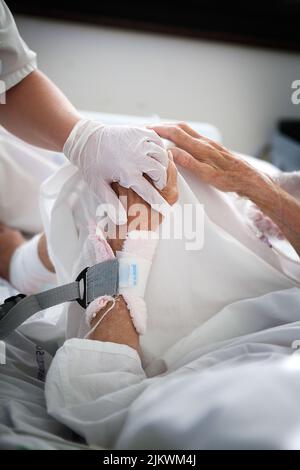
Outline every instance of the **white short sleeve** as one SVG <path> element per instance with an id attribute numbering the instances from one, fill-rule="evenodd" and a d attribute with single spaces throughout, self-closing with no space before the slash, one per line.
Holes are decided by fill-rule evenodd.
<path id="1" fill-rule="evenodd" d="M 30 50 L 20 36 L 12 14 L 3 0 L 0 0 L 0 80 L 2 80 L 0 93 L 6 91 L 21 81 L 30 73 L 37 68 L 36 59 L 36 53 Z"/>

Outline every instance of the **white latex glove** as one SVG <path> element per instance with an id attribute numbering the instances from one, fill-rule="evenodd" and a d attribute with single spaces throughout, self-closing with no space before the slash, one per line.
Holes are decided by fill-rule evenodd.
<path id="1" fill-rule="evenodd" d="M 281 231 L 278 227 L 269 217 L 265 216 L 259 208 L 255 205 L 251 203 L 250 209 L 248 215 L 252 221 L 254 225 L 259 231 L 263 235 L 275 238 L 281 239 L 285 238 Z M 300 171 L 296 171 L 294 172 L 283 172 L 271 178 L 283 189 L 298 200 L 300 200 Z"/>
<path id="2" fill-rule="evenodd" d="M 84 179 L 92 191 L 107 205 L 108 215 L 116 224 L 124 224 L 127 220 L 126 211 L 110 186 L 111 182 L 118 182 L 121 186 L 132 189 L 152 206 L 159 205 L 156 209 L 163 213 L 168 209 L 168 204 L 158 192 L 142 174 L 147 174 L 151 178 L 157 189 L 161 190 L 165 187 L 167 180 L 168 155 L 161 138 L 152 130 L 142 128 L 125 126 L 107 126 L 92 120 L 82 119 L 74 127 L 65 143 L 63 150 L 70 162 L 81 170 Z"/>

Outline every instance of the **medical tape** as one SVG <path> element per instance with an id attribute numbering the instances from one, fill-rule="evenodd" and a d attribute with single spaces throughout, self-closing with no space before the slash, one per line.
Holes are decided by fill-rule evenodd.
<path id="1" fill-rule="evenodd" d="M 145 291 L 146 289 L 147 281 L 151 267 L 152 261 L 146 259 L 129 253 L 123 252 L 117 252 L 117 258 L 119 262 L 119 294 L 123 294 L 125 293 L 139 297 L 144 298 Z"/>

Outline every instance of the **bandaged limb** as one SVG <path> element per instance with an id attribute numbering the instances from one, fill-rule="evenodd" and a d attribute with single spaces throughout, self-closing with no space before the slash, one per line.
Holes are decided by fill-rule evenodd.
<path id="1" fill-rule="evenodd" d="M 40 259 L 38 251 L 39 242 L 36 237 L 31 242 L 20 247 L 15 251 L 11 264 L 11 277 L 16 287 L 22 291 L 20 295 L 7 299 L 1 307 L 1 334 L 4 339 L 11 331 L 28 318 L 39 311 L 65 302 L 77 301 L 81 307 L 85 308 L 98 297 L 107 295 L 115 297 L 121 292 L 126 299 L 134 325 L 138 333 L 143 333 L 146 327 L 144 319 L 146 312 L 143 297 L 154 251 L 155 245 L 152 240 L 147 241 L 152 244 L 151 254 L 149 258 L 150 249 L 145 250 L 145 256 L 135 255 L 129 250 L 125 250 L 127 244 L 126 242 L 122 251 L 126 252 L 126 260 L 124 253 L 120 253 L 120 259 L 109 260 L 108 262 L 86 263 L 84 269 L 77 269 L 79 273 L 74 281 L 64 285 L 56 286 L 44 286 L 48 283 L 51 283 L 52 279 L 48 280 L 49 272 L 44 267 Z M 128 284 L 124 283 L 124 268 L 129 269 Z M 170 161 L 171 173 L 175 173 L 175 186 L 176 184 L 176 170 L 174 164 Z M 148 212 L 152 209 L 146 204 L 146 220 L 148 221 Z M 84 337 L 87 331 L 83 329 L 80 335 Z M 119 277 L 119 265 L 121 269 L 123 276 Z M 34 295 L 25 296 L 24 293 L 33 293 Z M 174 197 L 174 191 L 170 193 Z M 127 288 L 130 289 L 127 296 Z M 174 180 L 170 177 L 170 182 Z"/>
<path id="2" fill-rule="evenodd" d="M 54 274 L 55 270 L 49 257 L 45 234 L 40 234 L 33 237 L 30 241 L 26 241 L 20 231 L 11 228 L 5 225 L 0 223 L 0 276 L 8 281 L 20 292 L 26 294 L 36 293 L 45 288 L 45 285 L 54 284 L 56 279 Z"/>
<path id="3" fill-rule="evenodd" d="M 44 234 L 39 234 L 32 238 L 30 241 L 22 243 L 13 253 L 9 264 L 9 279 L 12 285 L 20 292 L 24 294 L 33 294 L 45 289 L 45 287 L 56 283 L 55 271 L 48 254 L 46 238 Z"/>
<path id="4" fill-rule="evenodd" d="M 84 437 L 89 444 L 96 444 L 106 447 L 113 446 L 123 425 L 130 406 L 149 384 L 140 359 L 139 333 L 141 325 L 134 319 L 140 312 L 131 310 L 126 300 L 126 294 L 128 301 L 130 287 L 124 287 L 123 294 L 116 299 L 101 298 L 91 303 L 86 312 L 86 317 L 89 327 L 93 329 L 88 335 L 88 339 L 72 339 L 67 341 L 55 356 L 47 376 L 45 392 L 48 413 Z M 162 217 L 151 217 L 152 209 L 131 190 L 114 185 L 114 190 L 119 197 L 127 195 L 127 226 L 119 226 L 115 237 L 109 240 L 110 250 L 93 231 L 91 237 L 95 244 L 97 259 L 108 259 L 120 252 L 125 256 L 140 256 L 149 261 L 155 250 L 153 242 L 141 244 L 141 238 L 127 242 L 129 233 L 144 232 L 148 233 L 157 229 Z M 170 205 L 176 202 L 177 196 L 177 174 L 175 166 L 171 160 L 168 169 L 168 179 L 165 196 Z M 143 292 L 147 279 L 147 272 L 143 272 L 145 276 L 137 291 L 130 293 L 142 301 Z M 138 221 L 136 215 L 130 209 L 137 203 L 141 203 L 146 207 Z"/>
<path id="5" fill-rule="evenodd" d="M 138 349 L 138 343 L 132 332 L 132 325 L 137 335 L 145 333 L 146 329 L 147 312 L 144 295 L 147 282 L 158 239 L 156 231 L 162 219 L 161 215 L 153 211 L 133 190 L 123 188 L 115 183 L 112 188 L 124 204 L 126 198 L 127 214 L 127 223 L 122 226 L 116 227 L 115 237 L 109 240 L 111 251 L 105 246 L 106 240 L 97 239 L 95 232 L 92 237 L 97 251 L 101 253 L 102 261 L 116 255 L 119 261 L 119 292 L 122 297 L 122 301 L 106 298 L 96 299 L 87 309 L 87 317 L 88 323 L 91 327 L 91 334 L 86 335 L 91 339 L 98 339 L 97 334 L 98 328 L 101 340 L 105 334 L 104 325 L 108 325 L 109 338 L 112 330 L 117 332 L 116 342 L 120 343 L 119 330 L 125 332 L 127 328 L 113 328 L 110 323 L 115 323 L 115 310 L 119 310 L 121 318 L 125 319 L 124 313 L 127 312 L 132 321 L 128 331 L 129 340 L 124 334 L 125 343 Z M 167 185 L 164 191 L 164 198 L 172 205 L 177 199 L 177 173 L 174 163 L 170 160 L 168 170 L 168 178 Z M 101 305 L 100 314 L 96 313 L 100 304 Z"/>

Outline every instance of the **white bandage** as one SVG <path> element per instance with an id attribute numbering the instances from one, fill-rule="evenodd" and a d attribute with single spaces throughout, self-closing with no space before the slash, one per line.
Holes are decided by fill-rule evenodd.
<path id="1" fill-rule="evenodd" d="M 128 233 L 121 252 L 117 252 L 117 257 L 119 260 L 119 292 L 123 297 L 129 310 L 134 326 L 139 334 L 144 334 L 146 330 L 147 316 L 147 311 L 144 296 L 153 258 L 158 241 L 158 234 L 153 232 L 143 231 L 136 230 Z"/>
<path id="2" fill-rule="evenodd" d="M 154 232 L 142 231 L 135 230 L 128 233 L 123 245 L 123 249 L 116 254 L 119 261 L 119 294 L 122 295 L 126 303 L 136 331 L 140 334 L 144 334 L 146 330 L 147 316 L 147 311 L 144 296 L 153 258 L 158 241 L 158 234 Z M 115 257 L 109 245 L 103 236 L 96 233 L 96 226 L 90 225 L 90 238 L 93 242 L 96 252 L 97 263 Z M 91 328 L 91 323 L 99 311 L 105 307 L 109 301 L 115 301 L 110 297 L 104 296 L 94 300 L 88 307 L 86 311 L 85 320 L 88 327 Z M 85 337 L 89 337 L 102 320 L 99 320 L 93 328 L 89 331 Z M 105 314 L 111 311 L 113 307 L 113 304 Z"/>
<path id="3" fill-rule="evenodd" d="M 11 259 L 10 266 L 10 282 L 18 291 L 24 294 L 34 294 L 49 287 L 56 283 L 56 275 L 48 270 L 43 264 L 39 257 L 38 250 L 38 244 L 42 234 L 38 234 L 29 241 L 20 246 L 14 253 Z"/>
<path id="4" fill-rule="evenodd" d="M 121 295 L 124 293 L 143 298 L 145 293 L 146 285 L 152 262 L 144 258 L 124 252 L 117 252 L 117 257 L 119 261 L 119 292 Z"/>

